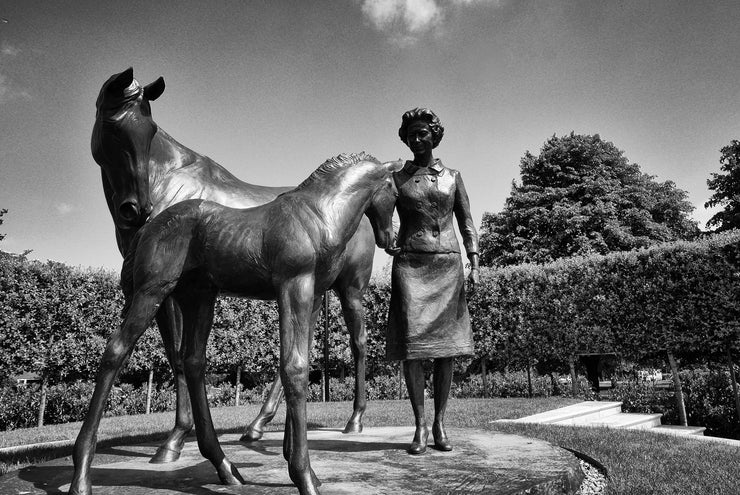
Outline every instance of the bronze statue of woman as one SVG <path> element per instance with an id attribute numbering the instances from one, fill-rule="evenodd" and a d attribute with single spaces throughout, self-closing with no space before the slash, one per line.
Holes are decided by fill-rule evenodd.
<path id="1" fill-rule="evenodd" d="M 433 157 L 433 150 L 443 138 L 444 129 L 435 113 L 426 108 L 417 108 L 404 113 L 398 137 L 413 151 L 414 159 L 393 175 L 398 194 L 396 208 L 400 221 L 396 248 L 388 253 L 394 255 L 392 270 L 392 289 L 387 332 L 386 354 L 389 360 L 402 360 L 406 383 L 415 418 L 416 429 L 409 454 L 425 453 L 429 434 L 424 412 L 424 359 L 433 359 L 434 417 L 432 432 L 436 449 L 443 451 L 453 450 L 445 429 L 444 418 L 452 380 L 454 356 L 473 354 L 473 340 L 465 294 L 463 264 L 452 220 L 456 218 L 471 268 L 468 281 L 472 289 L 478 281 L 478 236 L 472 220 L 468 198 L 460 173 L 444 166 L 440 160 Z"/>

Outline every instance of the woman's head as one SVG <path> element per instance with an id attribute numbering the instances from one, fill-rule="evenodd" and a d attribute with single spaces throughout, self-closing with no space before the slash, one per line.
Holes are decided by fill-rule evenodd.
<path id="1" fill-rule="evenodd" d="M 425 122 L 429 127 L 432 133 L 433 139 L 433 147 L 437 146 L 441 140 L 444 134 L 444 129 L 437 115 L 429 109 L 425 108 L 415 108 L 404 113 L 402 117 L 402 123 L 398 133 L 401 140 L 407 145 L 408 131 L 409 125 L 413 122 L 418 121 Z"/>

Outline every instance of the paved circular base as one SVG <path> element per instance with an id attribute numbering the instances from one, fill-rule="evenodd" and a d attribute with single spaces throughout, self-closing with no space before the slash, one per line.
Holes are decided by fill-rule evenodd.
<path id="1" fill-rule="evenodd" d="M 405 452 L 413 435 L 413 428 L 405 427 L 366 428 L 360 435 L 346 435 L 331 429 L 310 430 L 308 435 L 311 463 L 322 484 L 320 490 L 323 495 L 343 494 L 478 493 L 503 495 L 520 493 L 541 494 L 574 494 L 584 478 L 578 460 L 570 453 L 543 441 L 502 433 L 476 430 L 449 428 L 448 434 L 454 446 L 453 452 L 440 452 L 430 447 L 424 455 L 411 456 Z M 245 486 L 220 486 L 214 467 L 200 455 L 194 438 L 188 441 L 178 462 L 167 464 L 149 464 L 148 460 L 157 448 L 153 444 L 108 448 L 98 452 L 91 472 L 95 495 L 122 494 L 251 494 L 298 494 L 287 475 L 287 464 L 282 455 L 282 432 L 267 432 L 261 441 L 251 444 L 240 443 L 238 434 L 221 435 L 220 441 L 227 456 L 237 467 L 247 482 Z M 72 476 L 71 458 L 66 457 L 20 470 L 0 477 L 0 494 L 33 494 L 66 493 Z"/>

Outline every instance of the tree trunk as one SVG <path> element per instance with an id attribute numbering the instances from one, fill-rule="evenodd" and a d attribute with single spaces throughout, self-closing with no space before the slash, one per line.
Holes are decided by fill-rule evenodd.
<path id="1" fill-rule="evenodd" d="M 740 423 L 740 394 L 738 390 L 738 386 L 732 354 L 731 348 L 728 348 L 727 355 L 728 364 L 735 402 L 736 411 L 738 423 Z"/>
<path id="2" fill-rule="evenodd" d="M 151 414 L 151 403 L 153 384 L 153 380 L 154 374 L 153 369 L 150 369 L 148 378 L 147 387 L 146 406 L 145 410 L 145 414 Z"/>
<path id="3" fill-rule="evenodd" d="M 528 392 L 528 397 L 532 399 L 533 393 L 532 381 L 531 376 L 531 368 L 529 358 L 527 360 L 527 372 Z"/>
<path id="4" fill-rule="evenodd" d="M 676 359 L 671 351 L 667 351 L 668 360 L 671 370 L 678 413 L 679 417 L 679 421 L 682 426 L 688 426 L 685 404 L 679 373 L 678 365 Z"/>
<path id="5" fill-rule="evenodd" d="M 572 385 L 571 384 L 572 390 L 573 397 L 577 397 L 579 392 L 578 387 L 578 377 L 575 364 L 575 356 L 570 356 L 569 361 L 570 373 Z"/>
<path id="6" fill-rule="evenodd" d="M 398 376 L 398 398 L 400 401 L 403 397 L 403 361 L 399 361 Z"/>
<path id="7" fill-rule="evenodd" d="M 235 405 L 238 406 L 240 405 L 241 377 L 242 373 L 242 367 L 240 364 L 237 368 L 236 373 L 236 377 L 235 400 Z"/>
<path id="8" fill-rule="evenodd" d="M 329 401 L 330 397 L 329 368 L 329 317 L 328 292 L 324 292 L 324 367 L 323 372 L 324 386 L 323 401 Z"/>
<path id="9" fill-rule="evenodd" d="M 38 414 L 38 426 L 40 427 L 44 425 L 44 419 L 47 400 L 47 395 L 48 383 L 46 377 L 44 377 L 41 382 L 40 397 L 39 409 Z"/>
<path id="10" fill-rule="evenodd" d="M 488 398 L 488 388 L 487 369 L 487 365 L 486 363 L 488 355 L 484 355 L 481 360 L 481 371 L 482 375 L 483 393 L 483 398 Z"/>

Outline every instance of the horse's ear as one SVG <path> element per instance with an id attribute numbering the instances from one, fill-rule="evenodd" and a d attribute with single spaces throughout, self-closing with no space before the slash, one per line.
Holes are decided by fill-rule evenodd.
<path id="1" fill-rule="evenodd" d="M 165 83 L 164 79 L 161 75 L 157 80 L 147 85 L 143 89 L 144 93 L 144 97 L 151 101 L 155 100 L 162 94 L 165 89 Z"/>
<path id="2" fill-rule="evenodd" d="M 108 86 L 109 92 L 110 90 L 122 92 L 126 88 L 130 86 L 133 80 L 133 68 L 129 66 L 129 68 L 118 74 L 113 76 L 112 80 Z"/>

